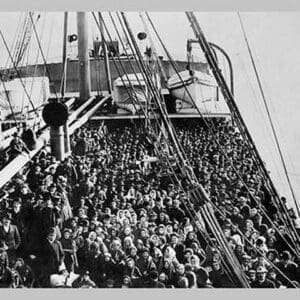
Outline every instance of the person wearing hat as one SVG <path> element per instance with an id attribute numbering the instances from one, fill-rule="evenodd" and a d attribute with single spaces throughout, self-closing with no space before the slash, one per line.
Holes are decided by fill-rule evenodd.
<path id="1" fill-rule="evenodd" d="M 101 268 L 99 271 L 99 280 L 101 285 L 105 284 L 106 280 L 112 278 L 112 273 L 113 265 L 112 256 L 110 252 L 105 252 L 103 255 L 102 259 Z"/>
<path id="2" fill-rule="evenodd" d="M 38 189 L 45 175 L 43 173 L 40 164 L 35 164 L 30 170 L 27 176 L 27 182 L 29 186 L 30 190 L 35 191 Z"/>
<path id="3" fill-rule="evenodd" d="M 18 227 L 20 233 L 21 233 L 24 226 L 23 215 L 21 208 L 22 208 L 22 202 L 21 198 L 17 197 L 19 198 L 14 199 L 13 204 L 13 206 L 10 212 L 12 219 L 12 223 L 17 226 L 17 229 Z"/>
<path id="4" fill-rule="evenodd" d="M 86 270 L 72 283 L 72 287 L 75 288 L 95 288 L 97 287 L 95 283 L 95 282 L 90 279 L 90 274 L 88 270 Z"/>
<path id="5" fill-rule="evenodd" d="M 49 285 L 50 275 L 53 274 L 57 274 L 59 271 L 59 267 L 64 263 L 64 259 L 65 255 L 61 244 L 56 238 L 57 236 L 55 228 L 50 228 L 47 233 L 47 238 L 43 242 L 40 248 L 41 248 L 38 257 L 40 261 L 43 272 L 42 285 L 46 287 Z"/>
<path id="6" fill-rule="evenodd" d="M 172 278 L 172 282 L 176 288 L 188 288 L 188 280 L 186 276 L 185 275 L 185 266 L 182 264 L 178 264 L 176 267 L 176 272 Z"/>
<path id="7" fill-rule="evenodd" d="M 189 263 L 185 264 L 185 276 L 188 280 L 188 287 L 191 288 L 197 288 L 197 278 L 195 272 L 194 272 L 192 267 L 191 264 L 187 264 Z"/>
<path id="8" fill-rule="evenodd" d="M 16 225 L 11 224 L 12 218 L 11 219 L 11 214 L 7 213 L 5 213 L 2 217 L 2 224 L 0 227 L 0 240 L 4 241 L 8 248 L 7 251 L 8 256 L 10 264 L 13 264 L 15 260 L 16 256 L 16 251 L 19 247 L 21 242 L 21 238 L 19 232 L 19 231 Z"/>
<path id="9" fill-rule="evenodd" d="M 226 278 L 224 270 L 222 265 L 221 264 L 221 260 L 218 258 L 213 258 L 212 262 L 211 263 L 211 270 L 209 273 L 209 279 L 211 282 L 213 287 L 216 288 L 224 288 L 225 286 L 225 280 Z"/>
<path id="10" fill-rule="evenodd" d="M 179 240 L 179 235 L 175 232 L 174 232 L 169 236 L 171 237 L 170 246 L 174 249 L 176 253 L 176 257 L 179 262 L 182 263 L 183 263 L 184 259 L 184 252 L 185 246 Z"/>
<path id="11" fill-rule="evenodd" d="M 164 206 L 163 205 L 163 201 L 161 197 L 157 197 L 155 200 L 155 207 L 154 205 L 153 210 L 157 215 L 158 216 L 159 216 L 161 212 L 166 213 L 166 210 Z"/>
<path id="12" fill-rule="evenodd" d="M 282 253 L 280 261 L 276 264 L 279 269 L 286 277 L 285 278 L 280 272 L 278 275 L 278 280 L 282 282 L 283 285 L 288 286 L 290 285 L 290 283 L 287 279 L 286 276 L 287 277 L 291 280 L 289 281 L 297 280 L 295 281 L 300 281 L 300 267 L 296 263 L 292 261 L 290 252 L 286 250 Z"/>
<path id="13" fill-rule="evenodd" d="M 9 146 L 9 152 L 10 160 L 11 160 L 20 154 L 24 151 L 27 153 L 30 153 L 29 149 L 20 137 L 20 135 L 17 131 L 13 134 L 13 138 Z"/>
<path id="14" fill-rule="evenodd" d="M 170 207 L 169 215 L 171 220 L 177 220 L 179 223 L 183 222 L 183 221 L 185 217 L 185 213 L 180 207 L 180 203 L 178 199 L 174 199 L 172 205 L 171 209 Z"/>
<path id="15" fill-rule="evenodd" d="M 8 288 L 13 287 L 14 282 L 13 277 L 13 275 L 11 270 L 9 267 L 8 257 L 6 252 L 8 249 L 7 245 L 3 242 L 5 241 L 0 241 L 0 288 Z"/>
<path id="16" fill-rule="evenodd" d="M 251 261 L 251 257 L 245 253 L 245 254 L 242 255 L 242 261 L 241 266 L 243 271 L 247 273 L 252 267 Z"/>
<path id="17" fill-rule="evenodd" d="M 152 270 L 149 274 L 149 278 L 146 282 L 144 286 L 144 287 L 149 288 L 164 288 L 166 287 L 165 284 L 158 280 L 158 272 L 156 270 Z"/>
<path id="18" fill-rule="evenodd" d="M 275 283 L 266 278 L 267 272 L 266 268 L 262 266 L 259 266 L 256 271 L 256 275 L 257 279 L 252 283 L 251 287 L 254 288 L 276 288 Z"/>
<path id="19" fill-rule="evenodd" d="M 104 287 L 107 288 L 114 288 L 115 287 L 115 283 L 114 279 L 110 278 L 108 278 L 105 283 Z"/>
<path id="20" fill-rule="evenodd" d="M 9 264 L 9 262 L 7 252 L 8 248 L 4 241 L 0 241 L 0 264 L 2 264 L 6 266 L 10 265 Z"/>
<path id="21" fill-rule="evenodd" d="M 238 207 L 234 206 L 232 210 L 232 215 L 231 213 L 230 220 L 231 220 L 233 224 L 235 224 L 239 226 L 239 228 L 242 228 L 242 226 L 244 222 L 245 221 L 243 217 L 240 213 L 240 211 Z"/>
<path id="22" fill-rule="evenodd" d="M 279 288 L 284 285 L 277 279 L 277 273 L 275 269 L 276 268 L 269 268 L 267 275 L 267 278 L 275 284 L 276 288 Z"/>
<path id="23" fill-rule="evenodd" d="M 156 266 L 154 263 L 152 258 L 149 253 L 149 249 L 147 247 L 143 247 L 141 250 L 141 257 L 137 260 L 136 265 L 138 267 L 142 274 L 142 282 L 144 282 L 144 283 L 149 279 L 149 275 L 151 271 L 156 271 Z"/>
<path id="24" fill-rule="evenodd" d="M 244 220 L 249 219 L 251 214 L 251 209 L 249 205 L 247 203 L 247 198 L 242 196 L 238 199 L 239 205 L 239 210 L 240 210 L 239 212 L 242 216 Z"/>
<path id="25" fill-rule="evenodd" d="M 135 265 L 135 261 L 132 257 L 128 257 L 126 260 L 126 263 L 124 271 L 124 276 L 129 276 L 133 287 L 141 287 L 141 279 L 143 275 L 142 274 L 138 267 Z"/>
<path id="26" fill-rule="evenodd" d="M 266 254 L 266 258 L 273 263 L 275 263 L 275 264 L 279 262 L 278 257 L 278 251 L 275 249 L 269 249 L 267 253 Z"/>
<path id="27" fill-rule="evenodd" d="M 246 273 L 250 286 L 252 286 L 252 285 L 256 280 L 256 273 L 255 269 L 249 269 L 247 273 Z"/>
<path id="28" fill-rule="evenodd" d="M 191 256 L 194 254 L 193 249 L 189 248 L 186 248 L 184 251 L 184 259 L 183 263 L 185 264 L 187 263 L 191 263 Z"/>
<path id="29" fill-rule="evenodd" d="M 51 195 L 50 197 L 48 196 L 45 207 L 42 209 L 41 214 L 41 219 L 42 225 L 41 223 L 43 233 L 46 234 L 47 234 L 48 230 L 53 227 L 56 227 L 58 224 L 60 216 L 60 212 L 59 207 L 54 205 L 53 201 L 51 199 Z"/>
<path id="30" fill-rule="evenodd" d="M 74 266 L 78 267 L 78 264 L 76 254 L 76 244 L 75 240 L 71 237 L 72 231 L 70 228 L 64 228 L 63 231 L 63 235 L 61 239 L 60 240 L 64 253 L 64 261 L 66 268 L 66 269 L 70 274 L 70 272 L 74 272 Z"/>
<path id="31" fill-rule="evenodd" d="M 33 286 L 34 280 L 35 280 L 33 272 L 29 265 L 25 264 L 24 260 L 21 258 L 17 258 L 14 266 L 14 270 L 18 273 L 19 285 L 22 287 L 32 288 Z"/>

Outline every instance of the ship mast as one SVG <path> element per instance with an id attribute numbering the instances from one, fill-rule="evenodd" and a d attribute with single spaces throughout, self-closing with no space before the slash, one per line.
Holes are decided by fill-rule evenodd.
<path id="1" fill-rule="evenodd" d="M 64 99 L 66 90 L 67 80 L 67 65 L 68 61 L 67 56 L 67 43 L 68 23 L 68 12 L 64 12 L 64 20 L 63 41 L 63 51 L 62 55 L 63 61 L 63 77 L 61 89 L 61 98 Z M 68 124 L 66 121 L 63 128 L 64 132 L 64 146 L 65 156 L 69 155 L 71 151 L 70 140 Z"/>
<path id="2" fill-rule="evenodd" d="M 83 102 L 89 99 L 91 94 L 91 88 L 90 67 L 88 47 L 88 20 L 86 12 L 77 12 L 77 22 L 78 44 L 78 57 L 79 69 L 78 67 L 79 73 L 79 102 Z"/>
<path id="3" fill-rule="evenodd" d="M 108 92 L 110 95 L 112 92 L 112 86 L 110 69 L 108 53 L 107 46 L 105 42 L 105 39 L 103 31 L 103 25 L 101 13 L 99 11 L 98 15 L 99 21 L 99 25 L 101 29 L 101 38 L 102 48 L 104 59 L 107 82 L 107 86 Z"/>

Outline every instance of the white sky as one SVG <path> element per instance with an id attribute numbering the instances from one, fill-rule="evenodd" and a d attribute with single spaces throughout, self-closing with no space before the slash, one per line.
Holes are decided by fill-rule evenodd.
<path id="1" fill-rule="evenodd" d="M 263 84 L 264 89 L 273 118 L 296 193 L 300 198 L 300 159 L 297 154 L 300 147 L 300 135 L 298 121 L 300 110 L 300 12 L 256 12 L 254 13 L 241 13 L 246 31 Z M 280 192 L 289 195 L 286 181 L 283 176 L 283 170 L 280 164 L 279 157 L 276 153 L 270 130 L 266 119 L 266 115 L 250 61 L 245 42 L 243 38 L 236 12 L 202 12 L 196 13 L 199 22 L 208 40 L 218 44 L 226 50 L 233 61 L 235 77 L 235 98 L 262 156 L 270 170 Z M 169 51 L 176 59 L 186 59 L 186 39 L 194 36 L 184 13 L 177 12 L 173 13 L 169 12 L 154 13 L 150 14 Z M 42 13 L 37 30 L 41 31 L 43 20 L 45 20 L 44 31 L 42 38 L 42 46 L 46 54 L 49 46 L 48 60 L 60 61 L 61 57 L 62 45 L 63 12 L 51 13 Z M 0 27 L 9 45 L 11 44 L 21 13 L 0 13 Z M 145 31 L 137 13 L 128 13 L 130 23 L 135 33 Z M 76 13 L 70 14 L 69 33 L 76 33 Z M 7 54 L 0 40 L 0 66 L 4 66 Z M 32 44 L 30 54 L 33 62 L 37 52 L 36 43 Z M 97 35 L 97 28 L 93 25 L 90 30 L 90 40 Z M 194 55 L 200 59 L 202 55 L 200 50 L 195 50 Z M 94 24 L 91 16 L 90 25 Z"/>

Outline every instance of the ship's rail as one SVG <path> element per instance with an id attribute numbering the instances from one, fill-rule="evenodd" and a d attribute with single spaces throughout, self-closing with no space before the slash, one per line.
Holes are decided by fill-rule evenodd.
<path id="1" fill-rule="evenodd" d="M 173 114 L 168 114 L 168 117 L 172 119 L 185 119 L 206 118 L 224 118 L 228 119 L 232 117 L 230 113 L 205 113 L 201 116 L 197 113 L 175 113 Z M 119 120 L 124 120 L 129 119 L 127 120 L 134 119 L 145 119 L 145 115 L 139 115 L 119 114 L 108 114 L 110 115 L 95 116 L 91 117 L 92 122 L 93 121 L 104 120 L 116 120 L 121 119 Z M 148 118 L 153 119 L 156 117 L 158 117 L 158 115 L 156 115 L 150 114 Z"/>

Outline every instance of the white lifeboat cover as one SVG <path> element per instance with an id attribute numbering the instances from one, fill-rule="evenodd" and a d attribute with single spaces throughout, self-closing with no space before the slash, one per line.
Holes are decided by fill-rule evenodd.
<path id="1" fill-rule="evenodd" d="M 141 106 L 146 104 L 147 99 L 144 97 L 148 95 L 146 85 L 142 73 L 138 73 L 136 74 L 128 74 L 118 78 L 114 82 L 114 89 L 113 94 L 114 101 L 118 107 L 123 111 L 120 112 L 128 112 L 134 114 L 141 110 Z M 129 95 L 129 92 L 133 96 L 133 100 Z M 132 93 L 129 91 L 133 89 Z"/>

